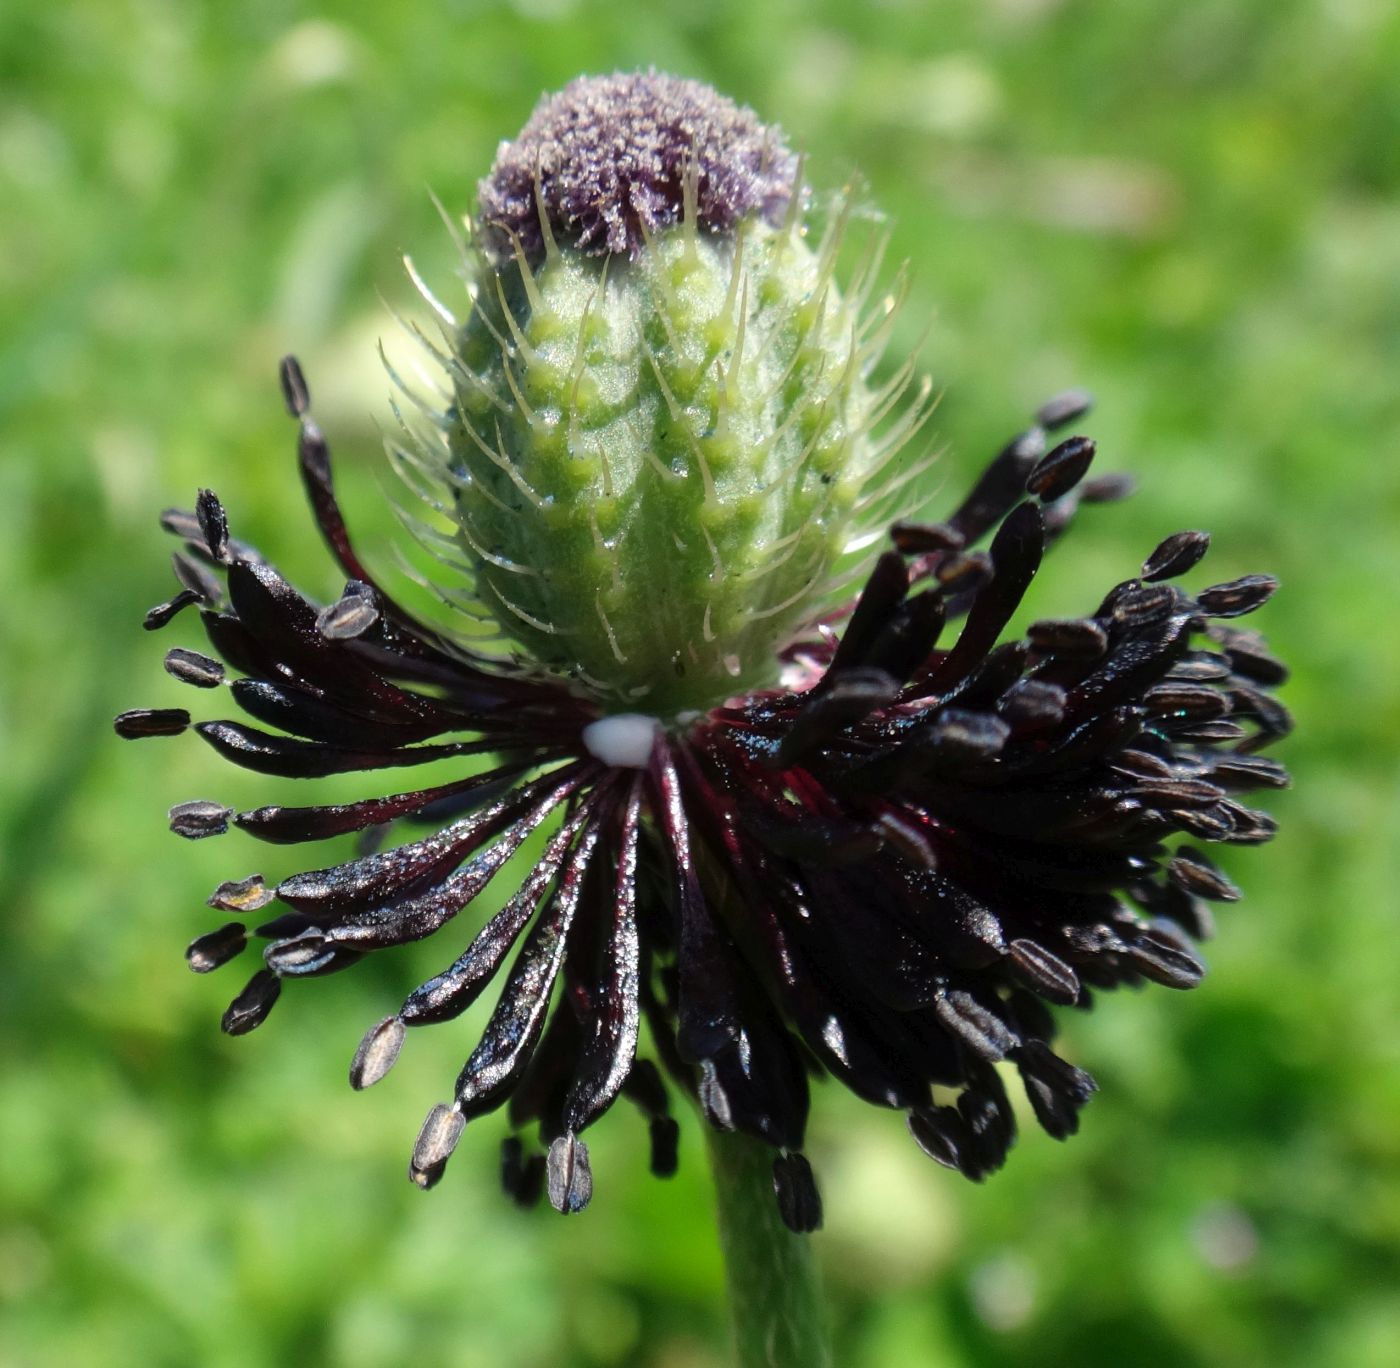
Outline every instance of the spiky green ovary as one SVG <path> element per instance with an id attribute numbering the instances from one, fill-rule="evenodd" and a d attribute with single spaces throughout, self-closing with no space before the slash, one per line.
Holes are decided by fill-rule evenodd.
<path id="1" fill-rule="evenodd" d="M 518 267 L 480 273 L 474 316 L 459 338 L 456 421 L 450 440 L 459 537 L 476 570 L 478 595 L 529 657 L 580 682 L 613 711 L 643 711 L 663 717 L 712 706 L 742 689 L 774 681 L 776 653 L 815 604 L 848 538 L 852 511 L 872 464 L 869 422 L 872 404 L 853 316 L 830 280 L 830 267 L 795 233 L 748 224 L 741 239 L 691 238 L 680 228 L 657 237 L 637 261 L 554 254 L 526 280 Z"/>

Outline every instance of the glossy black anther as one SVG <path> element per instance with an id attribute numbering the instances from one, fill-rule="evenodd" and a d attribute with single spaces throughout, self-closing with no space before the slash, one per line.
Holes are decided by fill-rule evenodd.
<path id="1" fill-rule="evenodd" d="M 1191 847 L 1184 846 L 1179 848 L 1168 866 L 1168 878 L 1184 892 L 1213 901 L 1236 902 L 1241 896 L 1240 890 L 1207 856 Z"/>
<path id="2" fill-rule="evenodd" d="M 1184 601 L 1182 594 L 1171 585 L 1158 583 L 1129 588 L 1114 597 L 1109 615 L 1116 625 L 1139 628 L 1163 621 L 1179 609 Z"/>
<path id="3" fill-rule="evenodd" d="M 1150 752 L 1133 749 L 1119 751 L 1109 762 L 1111 771 L 1137 778 L 1162 779 L 1170 779 L 1175 772 L 1172 765 L 1161 757 Z"/>
<path id="4" fill-rule="evenodd" d="M 1042 729 L 1058 725 L 1064 717 L 1066 698 L 1065 690 L 1057 684 L 1022 677 L 997 699 L 997 711 L 1015 730 L 1022 732 Z"/>
<path id="5" fill-rule="evenodd" d="M 295 418 L 300 418 L 309 411 L 310 403 L 309 391 L 300 364 L 294 356 L 288 355 L 281 360 L 279 371 L 280 382 L 285 404 L 290 415 Z"/>
<path id="6" fill-rule="evenodd" d="M 587 1145 L 570 1132 L 556 1138 L 550 1145 L 546 1162 L 546 1191 L 551 1205 L 562 1214 L 572 1214 L 582 1211 L 592 1198 L 593 1183 Z"/>
<path id="7" fill-rule="evenodd" d="M 1197 721 L 1209 721 L 1224 717 L 1231 709 L 1230 698 L 1218 689 L 1185 681 L 1168 680 L 1149 689 L 1144 696 L 1144 703 L 1150 712 L 1156 715 L 1175 717 Z"/>
<path id="8" fill-rule="evenodd" d="M 1225 796 L 1224 791 L 1217 786 L 1204 780 L 1176 777 L 1162 779 L 1144 778 L 1131 790 L 1134 796 L 1149 802 L 1155 807 L 1172 810 L 1187 808 L 1213 808 Z"/>
<path id="9" fill-rule="evenodd" d="M 203 654 L 181 648 L 174 648 L 165 654 L 164 667 L 167 672 L 180 681 L 200 688 L 215 688 L 224 681 L 224 667 L 220 662 Z"/>
<path id="10" fill-rule="evenodd" d="M 1183 657 L 1175 663 L 1165 676 L 1166 680 L 1200 683 L 1218 682 L 1227 679 L 1232 672 L 1231 662 L 1224 656 L 1207 652 L 1195 652 Z"/>
<path id="11" fill-rule="evenodd" d="M 1210 634 L 1218 640 L 1234 671 L 1244 677 L 1265 686 L 1273 687 L 1285 683 L 1289 676 L 1288 668 L 1269 651 L 1262 638 L 1256 632 L 1214 625 Z"/>
<path id="12" fill-rule="evenodd" d="M 317 630 L 328 640 L 348 640 L 361 636 L 378 621 L 380 616 L 373 590 L 359 581 L 350 581 L 340 599 L 321 610 L 316 619 Z"/>
<path id="13" fill-rule="evenodd" d="M 187 710 L 175 708 L 160 709 L 133 709 L 119 714 L 114 720 L 114 729 L 117 735 L 125 739 L 140 739 L 148 737 L 178 735 L 190 727 L 191 717 Z"/>
<path id="14" fill-rule="evenodd" d="M 1236 684 L 1229 692 L 1233 713 L 1236 717 L 1252 719 L 1261 730 L 1257 745 L 1291 734 L 1294 724 L 1291 713 L 1276 697 L 1260 689 L 1244 684 Z M 1253 749 L 1253 741 L 1240 749 Z"/>
<path id="15" fill-rule="evenodd" d="M 1103 655 L 1108 645 L 1108 635 L 1101 624 L 1091 619 L 1056 619 L 1033 622 L 1027 630 L 1027 637 L 1033 649 L 1041 654 L 1074 659 L 1093 659 Z"/>
<path id="16" fill-rule="evenodd" d="M 1173 534 L 1164 539 L 1144 562 L 1142 568 L 1142 579 L 1149 582 L 1171 579 L 1187 572 L 1203 558 L 1209 548 L 1210 538 L 1208 532 L 1189 530 Z"/>
<path id="17" fill-rule="evenodd" d="M 956 1110 L 950 1107 L 920 1108 L 910 1113 L 907 1122 L 911 1136 L 926 1155 L 947 1168 L 958 1170 L 962 1167 L 962 1148 L 967 1142 L 966 1128 Z"/>
<path id="18" fill-rule="evenodd" d="M 247 931 L 240 922 L 230 922 L 218 929 L 196 938 L 186 949 L 186 961 L 195 973 L 208 973 L 235 958 L 247 945 Z"/>
<path id="19" fill-rule="evenodd" d="M 1198 743 L 1215 745 L 1234 740 L 1244 740 L 1248 735 L 1246 728 L 1230 720 L 1221 720 L 1197 722 L 1183 722 L 1168 720 L 1162 728 L 1172 736 L 1174 741 L 1181 743 Z"/>
<path id="20" fill-rule="evenodd" d="M 943 764 L 958 766 L 993 758 L 1000 753 L 1009 738 L 1011 729 L 1005 720 L 995 715 L 948 707 L 941 710 L 920 736 L 921 748 Z"/>
<path id="21" fill-rule="evenodd" d="M 169 825 L 172 832 L 187 839 L 198 839 L 224 834 L 228 829 L 229 818 L 233 815 L 233 809 L 211 800 L 191 800 L 171 807 L 168 816 Z"/>
<path id="22" fill-rule="evenodd" d="M 940 1021 L 966 1046 L 989 1063 L 994 1063 L 1010 1054 L 1020 1043 L 1019 1037 L 1001 1017 L 964 990 L 951 990 L 935 998 L 934 1010 Z"/>
<path id="23" fill-rule="evenodd" d="M 210 489 L 200 489 L 196 502 L 196 515 L 204 545 L 211 557 L 218 562 L 223 562 L 228 558 L 229 534 L 227 515 L 220 501 Z"/>
<path id="24" fill-rule="evenodd" d="M 1080 980 L 1072 966 L 1037 942 L 1023 938 L 1012 941 L 1008 947 L 1008 964 L 1016 978 L 1025 986 L 1049 1001 L 1065 1005 L 1072 1005 L 1078 1000 L 1081 990 Z"/>
<path id="25" fill-rule="evenodd" d="M 1251 791 L 1263 788 L 1277 789 L 1289 787 L 1288 771 L 1279 762 L 1260 756 L 1229 753 L 1216 759 L 1212 767 L 1212 777 L 1229 791 Z"/>
<path id="26" fill-rule="evenodd" d="M 419 1187 L 425 1190 L 435 1186 L 445 1171 L 446 1166 L 460 1139 L 465 1126 L 465 1119 L 461 1111 L 447 1104 L 440 1104 L 433 1106 L 424 1122 L 414 1146 L 409 1168 L 409 1178 Z"/>
<path id="27" fill-rule="evenodd" d="M 1047 503 L 1060 498 L 1074 488 L 1087 472 L 1096 452 L 1096 445 L 1093 439 L 1083 436 L 1071 436 L 1059 444 L 1038 463 L 1026 481 L 1026 490 Z"/>
<path id="28" fill-rule="evenodd" d="M 243 879 L 224 881 L 207 900 L 208 905 L 216 909 L 239 913 L 247 913 L 259 910 L 273 900 L 274 894 L 266 885 L 261 874 L 253 874 Z"/>
<path id="29" fill-rule="evenodd" d="M 1241 616 L 1254 612 L 1271 598 L 1280 585 L 1274 576 L 1254 574 L 1242 577 L 1236 580 L 1209 587 L 1197 594 L 1197 601 L 1201 609 L 1210 616 L 1227 618 Z"/>
<path id="30" fill-rule="evenodd" d="M 349 1071 L 349 1080 L 352 1088 L 362 1090 L 380 1081 L 390 1070 L 399 1057 L 406 1034 L 405 1022 L 396 1015 L 385 1018 L 370 1029 L 363 1038 L 352 1061 Z"/>
<path id="31" fill-rule="evenodd" d="M 947 523 L 921 523 L 906 521 L 897 521 L 890 527 L 890 537 L 897 551 L 902 555 L 911 556 L 960 550 L 964 543 L 964 537 Z"/>
<path id="32" fill-rule="evenodd" d="M 237 1036 L 249 1033 L 264 1022 L 278 999 L 281 991 L 281 980 L 272 972 L 265 968 L 255 973 L 243 990 L 228 1006 L 221 1021 L 221 1029 L 228 1035 Z"/>
<path id="33" fill-rule="evenodd" d="M 1205 967 L 1182 930 L 1164 919 L 1158 919 L 1139 932 L 1136 940 L 1126 947 L 1123 958 L 1145 977 L 1163 986 L 1179 990 L 1188 990 L 1198 985 L 1204 976 Z"/>

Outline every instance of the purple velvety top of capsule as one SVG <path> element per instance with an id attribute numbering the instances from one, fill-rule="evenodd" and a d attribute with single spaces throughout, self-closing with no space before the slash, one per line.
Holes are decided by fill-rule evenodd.
<path id="1" fill-rule="evenodd" d="M 516 140 L 502 143 L 490 173 L 478 186 L 480 220 L 487 252 L 500 261 L 514 253 L 513 236 L 532 262 L 545 254 L 535 188 L 557 241 L 590 255 L 623 254 L 635 258 L 649 235 L 683 219 L 685 179 L 693 165 L 698 226 L 713 234 L 731 233 L 740 221 L 755 214 L 777 227 L 793 192 L 798 163 L 777 129 L 701 82 L 652 72 L 578 78 L 558 93 L 542 98 Z"/>

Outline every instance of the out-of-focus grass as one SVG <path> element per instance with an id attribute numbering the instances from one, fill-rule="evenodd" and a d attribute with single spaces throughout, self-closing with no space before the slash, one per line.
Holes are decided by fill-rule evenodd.
<path id="1" fill-rule="evenodd" d="M 1217 576 L 1272 568 L 1286 585 L 1262 623 L 1298 672 L 1286 695 L 1302 725 L 1283 753 L 1299 777 L 1277 846 L 1227 862 L 1249 898 L 1226 914 L 1200 991 L 1127 996 L 1068 1026 L 1069 1047 L 1102 1081 L 1080 1138 L 1061 1148 L 1029 1128 L 1005 1173 L 976 1189 L 920 1159 L 898 1121 L 821 1090 L 812 1145 L 829 1196 L 824 1258 L 842 1364 L 1391 1364 L 1400 1335 L 1400 1109 L 1396 866 L 1400 533 L 1400 21 L 1387 1 L 1065 4 L 1056 0 L 617 6 L 556 1 L 335 5 L 13 0 L 0 14 L 0 824 L 0 1364 L 718 1364 L 724 1351 L 718 1265 L 701 1152 L 690 1126 L 679 1178 L 663 1186 L 646 1177 L 639 1128 L 620 1117 L 597 1128 L 597 1200 L 582 1219 L 516 1214 L 494 1192 L 495 1127 L 472 1127 L 445 1184 L 426 1198 L 401 1179 L 420 1114 L 444 1091 L 470 1041 L 451 1027 L 415 1037 L 396 1074 L 368 1096 L 351 1096 L 340 1073 L 362 1031 L 434 959 L 378 965 L 289 994 L 265 1032 L 228 1042 L 214 1028 L 230 981 L 195 980 L 178 963 L 209 888 L 266 856 L 238 837 L 186 847 L 164 831 L 163 808 L 192 795 L 267 802 L 268 784 L 229 771 L 193 740 L 123 747 L 109 729 L 119 707 L 177 701 L 139 616 L 168 589 L 154 510 L 215 484 L 238 525 L 314 591 L 336 588 L 302 513 L 272 369 L 283 350 L 302 354 L 360 514 L 375 523 L 376 422 L 386 413 L 372 342 L 393 327 L 376 295 L 408 304 L 395 253 L 411 245 L 429 273 L 448 278 L 452 257 L 424 187 L 456 209 L 540 92 L 582 71 L 652 64 L 711 80 L 786 124 L 827 186 L 859 167 L 916 274 L 900 346 L 933 322 L 924 357 L 946 394 L 938 421 L 953 487 L 1041 396 L 1071 381 L 1095 388 L 1103 462 L 1139 473 L 1143 494 L 1122 510 L 1092 510 L 1044 579 L 1040 610 L 1080 610 L 1170 529 L 1210 527 Z"/>

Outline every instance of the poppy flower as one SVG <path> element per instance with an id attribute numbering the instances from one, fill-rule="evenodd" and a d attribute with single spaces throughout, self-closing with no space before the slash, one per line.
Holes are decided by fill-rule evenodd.
<path id="1" fill-rule="evenodd" d="M 1048 1133 L 1071 1136 L 1095 1081 L 1054 1051 L 1054 1008 L 1088 1009 L 1100 989 L 1198 984 L 1211 904 L 1240 896 L 1200 846 L 1263 843 L 1276 828 L 1249 796 L 1288 782 L 1282 766 L 1258 753 L 1292 725 L 1272 691 L 1286 676 L 1258 635 L 1234 625 L 1276 590 L 1266 574 L 1187 590 L 1210 539 L 1198 530 L 1171 535 L 1079 617 L 1043 619 L 1007 635 L 1043 559 L 1081 506 L 1127 493 L 1123 476 L 1090 477 L 1094 441 L 1066 431 L 1089 407 L 1077 391 L 1049 401 L 942 521 L 921 521 L 911 440 L 927 414 L 909 366 L 873 380 L 892 308 L 871 303 L 874 256 L 845 292 L 834 281 L 841 222 L 813 246 L 799 167 L 776 131 L 699 84 L 653 74 L 583 79 L 543 103 L 479 190 L 482 222 L 466 247 L 474 295 L 465 321 L 438 302 L 445 399 L 406 416 L 390 457 L 438 516 L 415 529 L 440 558 L 449 626 L 412 614 L 361 561 L 347 530 L 300 366 L 283 361 L 282 392 L 299 429 L 298 467 L 316 524 L 348 582 L 336 602 L 315 604 L 230 531 L 224 507 L 210 491 L 162 521 L 181 540 L 175 596 L 146 615 L 152 629 L 197 606 L 211 654 L 175 647 L 165 668 L 194 689 L 225 690 L 244 717 L 193 722 L 185 709 L 133 710 L 116 719 L 122 737 L 196 733 L 233 764 L 283 780 L 362 772 L 374 794 L 357 802 L 234 810 L 214 800 L 177 804 L 169 825 L 191 840 L 236 829 L 260 842 L 307 843 L 358 833 L 386 844 L 269 884 L 256 874 L 222 884 L 208 901 L 231 919 L 188 947 L 190 967 L 209 972 L 258 942 L 263 962 L 223 1015 L 224 1030 L 241 1035 L 266 1021 L 284 987 L 466 923 L 443 968 L 367 1032 L 349 1070 L 356 1089 L 385 1076 L 411 1028 L 453 1020 L 494 985 L 497 1004 L 446 1100 L 431 1109 L 412 1152 L 411 1178 L 436 1184 L 466 1124 L 505 1106 L 502 1178 L 510 1196 L 579 1211 L 594 1185 L 583 1133 L 623 1095 L 648 1121 L 654 1172 L 675 1170 L 674 1094 L 690 1095 L 708 1124 L 770 1145 L 777 1207 L 792 1230 L 820 1224 L 821 1202 L 803 1148 L 813 1081 L 830 1077 L 872 1104 L 901 1112 L 929 1157 L 978 1181 L 1000 1167 L 1015 1136 L 1011 1077 Z M 459 776 L 418 789 L 374 773 L 460 760 Z M 508 868 L 508 891 L 477 916 L 477 899 Z M 863 586 L 846 598 L 832 584 L 855 573 Z"/>

